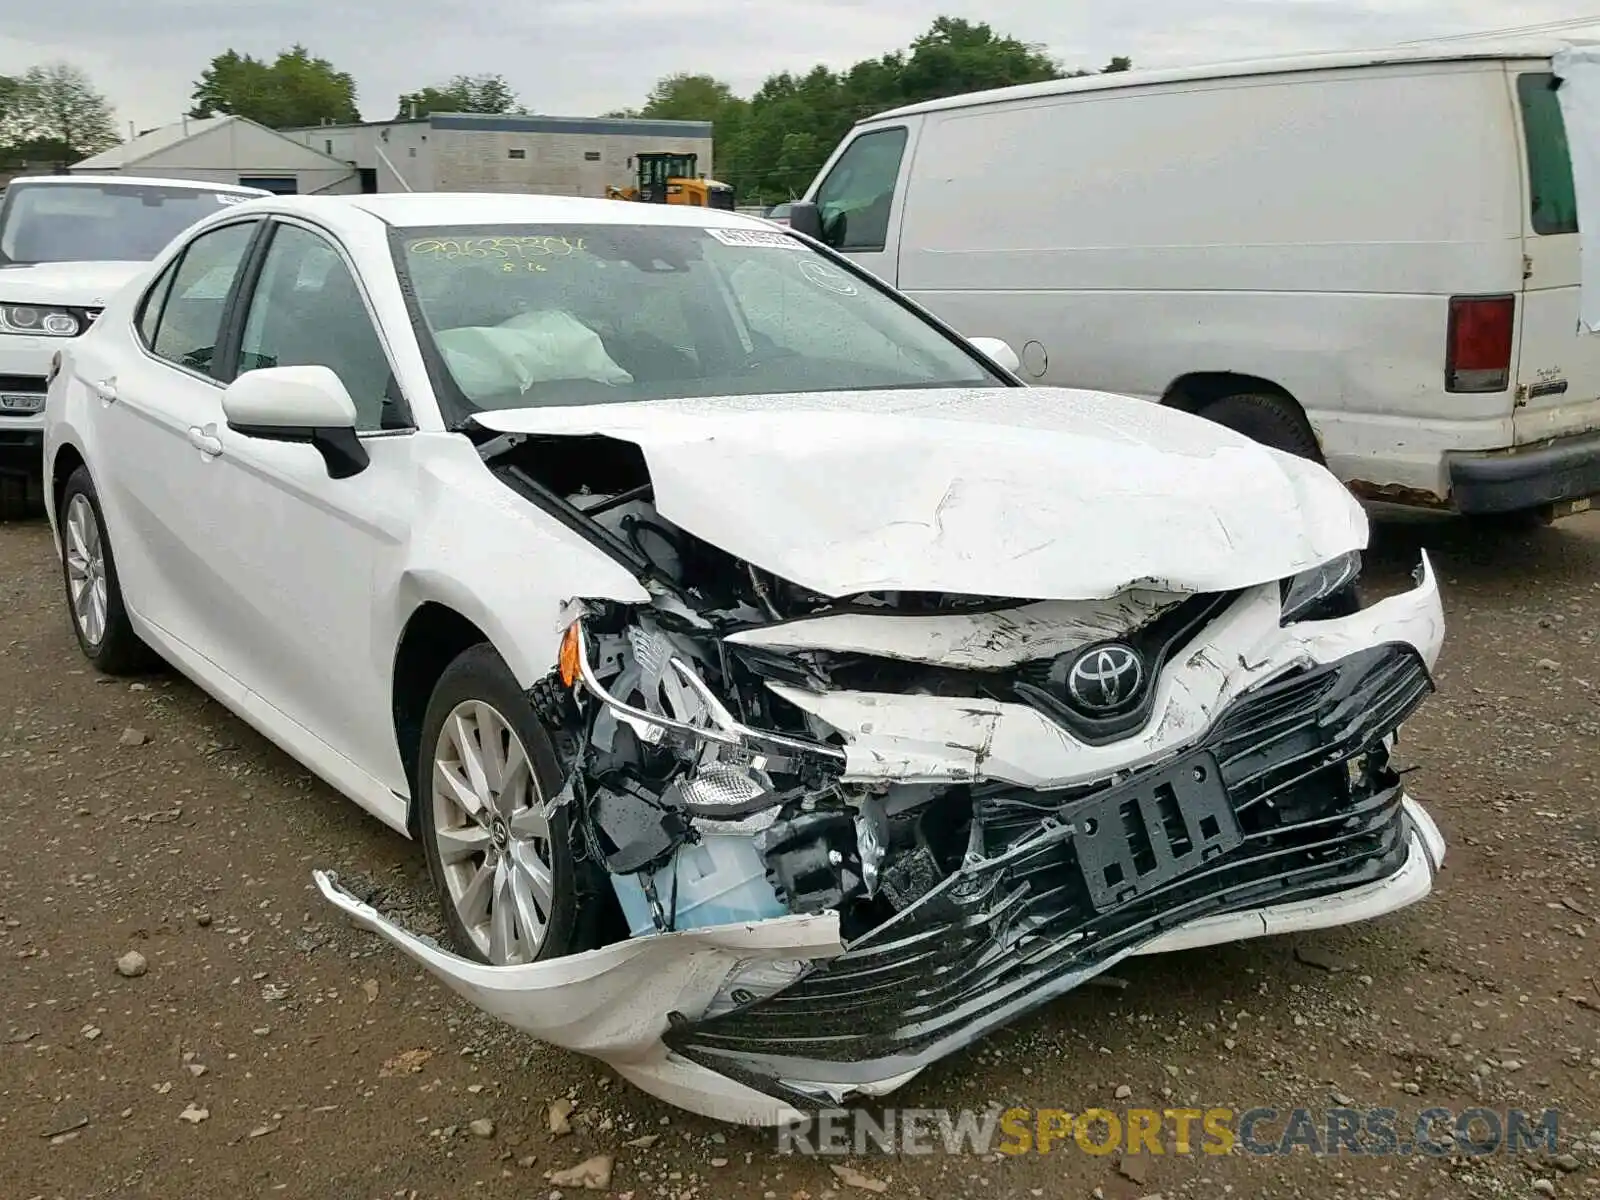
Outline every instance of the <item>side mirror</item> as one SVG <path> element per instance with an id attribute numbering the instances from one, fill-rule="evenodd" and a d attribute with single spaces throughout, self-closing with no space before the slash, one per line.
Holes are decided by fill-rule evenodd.
<path id="1" fill-rule="evenodd" d="M 317 365 L 260 368 L 238 376 L 223 392 L 222 405 L 229 429 L 239 434 L 259 439 L 311 445 L 322 455 L 329 477 L 340 480 L 361 473 L 371 461 L 355 429 L 357 418 L 355 406 L 341 380 L 329 367 Z"/>
<path id="2" fill-rule="evenodd" d="M 790 228 L 819 241 L 823 241 L 823 230 L 820 211 L 814 202 L 796 201 L 791 206 L 788 218 Z"/>
<path id="3" fill-rule="evenodd" d="M 967 339 L 970 345 L 981 354 L 1014 375 L 1020 370 L 1021 365 L 1019 357 L 1009 344 L 1003 339 L 984 337 L 972 337 Z"/>

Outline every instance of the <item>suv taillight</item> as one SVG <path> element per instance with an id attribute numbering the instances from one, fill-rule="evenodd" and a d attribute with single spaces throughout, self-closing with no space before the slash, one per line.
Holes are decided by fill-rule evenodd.
<path id="1" fill-rule="evenodd" d="M 1515 318 L 1515 297 L 1510 295 L 1482 297 L 1455 296 L 1449 300 L 1446 364 L 1446 391 L 1458 393 L 1482 393 L 1503 391 L 1509 388 Z"/>

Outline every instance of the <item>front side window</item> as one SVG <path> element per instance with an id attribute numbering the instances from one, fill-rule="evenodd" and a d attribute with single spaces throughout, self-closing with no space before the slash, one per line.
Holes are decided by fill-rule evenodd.
<path id="1" fill-rule="evenodd" d="M 92 261 L 150 261 L 180 233 L 203 218 L 216 214 L 223 207 L 253 198 L 249 194 L 154 184 L 62 182 L 32 182 L 11 184 L 0 207 L 0 262 L 21 264 Z"/>
<path id="2" fill-rule="evenodd" d="M 333 370 L 348 391 L 357 411 L 357 430 L 405 427 L 388 358 L 352 273 L 336 247 L 320 235 L 299 226 L 283 224 L 275 230 L 249 305 L 240 345 L 238 372 L 276 366 L 321 365 Z"/>
<path id="3" fill-rule="evenodd" d="M 840 250 L 861 252 L 877 252 L 886 249 L 889 219 L 908 133 L 904 126 L 867 132 L 857 137 L 845 150 L 819 188 L 815 198 L 827 242 Z"/>
<path id="4" fill-rule="evenodd" d="M 214 374 L 215 354 L 230 291 L 259 222 L 251 221 L 231 224 L 203 233 L 187 246 L 178 265 L 156 323 L 151 348 L 156 355 L 178 365 L 207 374 Z"/>
<path id="5" fill-rule="evenodd" d="M 1527 149 L 1532 229 L 1539 235 L 1578 233 L 1577 205 L 1566 129 L 1553 74 L 1546 72 L 1531 72 L 1518 75 L 1517 87 Z"/>
<path id="6" fill-rule="evenodd" d="M 688 226 L 604 224 L 397 230 L 393 236 L 394 258 L 424 337 L 463 417 L 478 409 L 576 405 L 687 397 L 892 388 L 1005 385 L 963 345 L 904 305 L 881 285 L 849 272 L 780 229 L 708 229 Z"/>

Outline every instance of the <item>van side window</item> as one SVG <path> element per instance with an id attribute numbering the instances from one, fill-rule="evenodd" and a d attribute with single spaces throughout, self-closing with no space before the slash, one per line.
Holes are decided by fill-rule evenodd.
<path id="1" fill-rule="evenodd" d="M 907 138 L 905 127 L 895 127 L 863 133 L 847 147 L 817 191 L 816 201 L 826 240 L 838 250 L 876 252 L 886 249 L 889 217 Z"/>
<path id="2" fill-rule="evenodd" d="M 1517 87 L 1527 148 L 1532 228 L 1539 235 L 1569 234 L 1578 232 L 1577 206 L 1566 131 L 1558 97 L 1552 85 L 1555 77 L 1550 73 L 1525 73 L 1518 76 Z"/>

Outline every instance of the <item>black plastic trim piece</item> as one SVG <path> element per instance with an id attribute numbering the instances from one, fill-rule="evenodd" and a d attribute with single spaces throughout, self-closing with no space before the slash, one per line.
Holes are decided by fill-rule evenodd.
<path id="1" fill-rule="evenodd" d="M 1193 596 L 1168 610 L 1144 628 L 1121 638 L 1086 646 L 1023 668 L 1022 678 L 1012 686 L 1016 696 L 1069 730 L 1079 741 L 1092 746 L 1110 744 L 1144 727 L 1150 721 L 1164 666 L 1239 597 L 1238 591 Z M 1096 717 L 1073 707 L 1066 695 L 1065 677 L 1076 661 L 1108 644 L 1128 645 L 1140 655 L 1144 674 L 1138 692 L 1121 711 Z"/>
<path id="2" fill-rule="evenodd" d="M 349 427 L 276 426 L 234 423 L 230 421 L 227 428 L 238 434 L 263 440 L 310 445 L 322 456 L 329 477 L 337 480 L 357 476 L 370 465 L 370 457 L 357 432 Z"/>
<path id="3" fill-rule="evenodd" d="M 1589 433 L 1538 447 L 1491 455 L 1453 454 L 1448 459 L 1452 504 L 1462 515 L 1478 515 L 1524 511 L 1555 503 L 1600 495 L 1600 434 Z"/>

